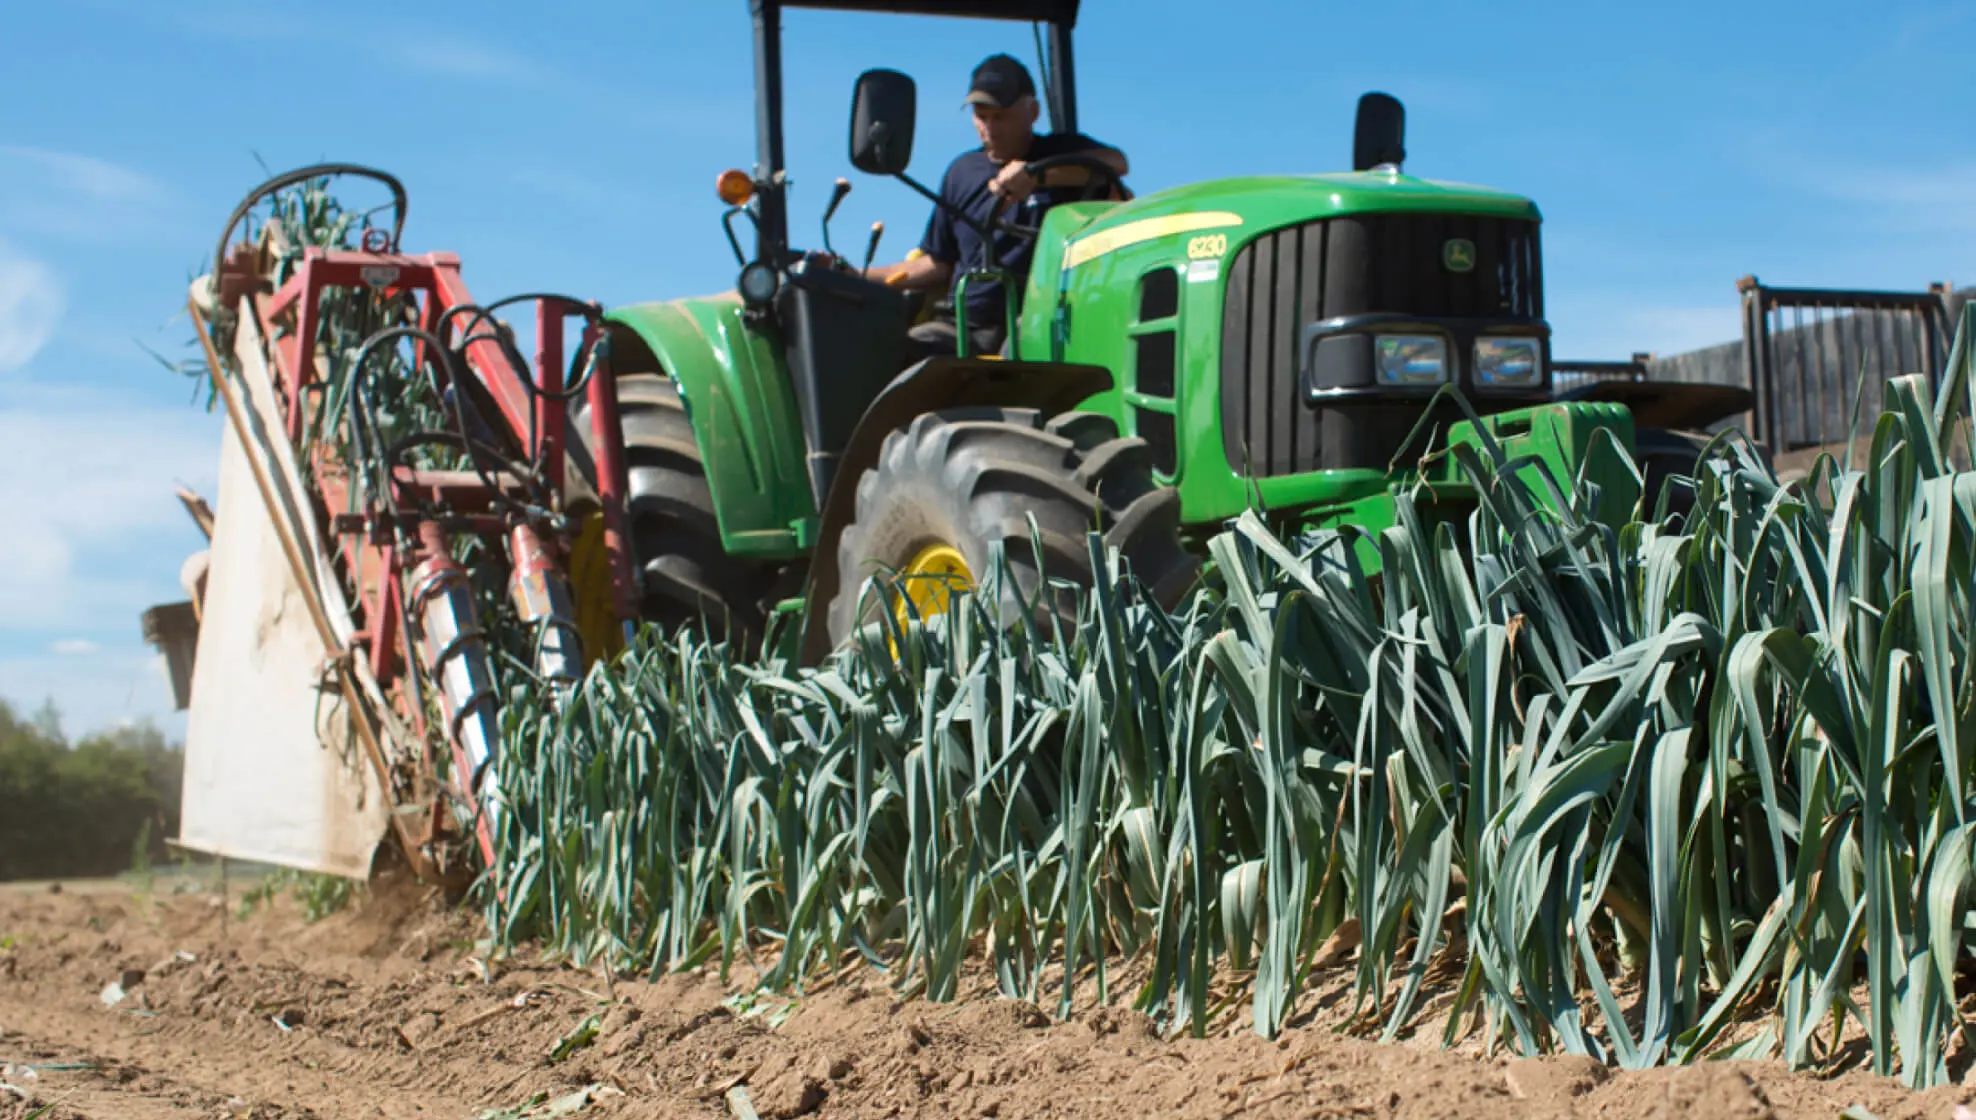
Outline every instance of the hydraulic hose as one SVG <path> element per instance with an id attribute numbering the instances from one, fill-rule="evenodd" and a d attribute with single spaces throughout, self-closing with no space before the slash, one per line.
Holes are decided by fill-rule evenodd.
<path id="1" fill-rule="evenodd" d="M 410 338 L 427 343 L 442 364 L 451 388 L 451 407 L 460 446 L 480 483 L 489 490 L 492 501 L 502 509 L 527 519 L 551 519 L 546 500 L 527 506 L 508 497 L 495 475 L 483 467 L 483 455 L 496 460 L 498 469 L 506 469 L 525 482 L 538 479 L 532 464 L 521 464 L 475 438 L 468 424 L 461 385 L 466 372 L 460 359 L 431 333 L 419 327 L 399 326 L 379 331 L 366 340 L 355 361 L 350 406 L 354 441 L 367 423 L 372 431 L 362 434 L 362 442 L 374 443 L 374 418 L 363 415 L 370 406 L 365 379 L 368 362 L 380 344 Z M 389 497 L 390 482 L 384 449 L 372 447 L 365 460 L 372 466 L 385 466 L 386 474 L 380 485 L 388 507 L 396 514 L 395 502 Z"/>
<path id="2" fill-rule="evenodd" d="M 567 385 L 559 393 L 548 393 L 536 382 L 526 362 L 513 350 L 511 337 L 502 335 L 474 335 L 474 331 L 500 309 L 524 301 L 537 300 L 558 304 L 584 318 L 587 326 L 595 327 L 603 317 L 602 307 L 593 301 L 582 301 L 560 293 L 532 292 L 514 295 L 486 304 L 461 304 L 450 307 L 440 316 L 438 327 L 443 335 L 455 316 L 469 312 L 474 314 L 462 332 L 463 338 L 456 348 L 462 351 L 473 342 L 492 338 L 499 342 L 518 366 L 518 373 L 525 388 L 532 396 L 559 401 L 572 400 L 582 389 L 581 383 Z"/>
<path id="3" fill-rule="evenodd" d="M 525 301 L 540 301 L 556 305 L 585 319 L 587 336 L 601 336 L 602 306 L 557 293 L 532 292 L 512 295 L 485 305 L 468 303 L 451 306 L 440 315 L 436 326 L 442 337 L 447 336 L 454 318 L 471 314 L 460 340 L 447 348 L 463 364 L 467 350 L 476 342 L 488 341 L 500 348 L 532 403 L 546 400 L 565 404 L 585 392 L 598 360 L 608 354 L 608 346 L 592 346 L 586 339 L 561 390 L 549 393 L 535 378 L 529 364 L 514 344 L 513 332 L 493 317 L 499 309 Z M 527 440 L 532 461 L 540 468 L 536 416 L 531 408 Z M 496 325 L 485 333 L 476 333 L 483 324 L 492 320 Z"/>

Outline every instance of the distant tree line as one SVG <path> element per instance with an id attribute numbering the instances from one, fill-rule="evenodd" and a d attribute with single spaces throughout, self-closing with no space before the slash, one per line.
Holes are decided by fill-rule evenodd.
<path id="1" fill-rule="evenodd" d="M 147 724 L 95 734 L 71 744 L 62 732 L 58 713 L 48 704 L 31 718 L 22 718 L 9 704 L 0 700 L 0 880 L 111 875 L 130 869 L 139 856 L 155 859 L 166 856 L 165 840 L 178 833 L 183 754 L 156 728 Z"/>

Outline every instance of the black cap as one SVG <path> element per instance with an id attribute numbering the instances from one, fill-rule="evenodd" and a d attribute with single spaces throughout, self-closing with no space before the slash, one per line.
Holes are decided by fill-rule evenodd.
<path id="1" fill-rule="evenodd" d="M 1034 97 L 1037 91 L 1029 72 L 1021 62 L 1006 54 L 996 54 L 986 59 L 974 70 L 969 94 L 965 98 L 966 103 L 986 105 L 997 108 L 1008 108 L 1025 96 Z"/>

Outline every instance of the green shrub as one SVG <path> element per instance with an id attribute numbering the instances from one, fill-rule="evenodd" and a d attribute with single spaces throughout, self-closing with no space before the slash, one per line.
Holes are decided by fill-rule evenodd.
<path id="1" fill-rule="evenodd" d="M 164 840 L 177 835 L 182 767 L 182 754 L 150 724 L 100 733 L 70 746 L 51 707 L 31 720 L 21 720 L 10 706 L 0 700 L 0 880 L 111 875 L 130 869 L 140 840 L 146 859 L 165 856 Z"/>

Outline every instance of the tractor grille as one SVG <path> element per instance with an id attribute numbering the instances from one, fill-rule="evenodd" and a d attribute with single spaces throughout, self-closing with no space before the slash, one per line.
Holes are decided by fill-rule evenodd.
<path id="1" fill-rule="evenodd" d="M 1320 220 L 1270 233 L 1245 246 L 1230 261 L 1224 311 L 1221 375 L 1223 437 L 1230 463 L 1242 476 L 1266 477 L 1338 466 L 1324 462 L 1320 412 L 1303 406 L 1298 388 L 1299 338 L 1313 321 L 1369 312 L 1395 312 L 1442 318 L 1541 318 L 1543 313 L 1537 222 L 1456 214 L 1360 214 Z M 1476 246 L 1475 268 L 1465 273 L 1452 272 L 1442 265 L 1443 245 L 1458 237 Z"/>

